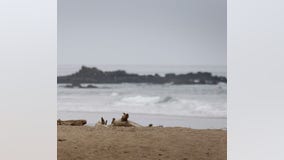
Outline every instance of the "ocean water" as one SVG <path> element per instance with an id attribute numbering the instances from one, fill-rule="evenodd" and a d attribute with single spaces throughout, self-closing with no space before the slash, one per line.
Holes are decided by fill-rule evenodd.
<path id="1" fill-rule="evenodd" d="M 161 84 L 134 84 L 124 83 L 122 84 L 93 84 L 99 87 L 95 89 L 63 88 L 64 84 L 58 84 L 58 94 L 57 98 L 58 104 L 58 118 L 64 119 L 77 118 L 88 120 L 89 124 L 94 124 L 102 115 L 110 120 L 113 116 L 119 118 L 122 112 L 126 112 L 130 113 L 130 119 L 144 125 L 151 123 L 158 125 L 171 126 L 178 126 L 196 128 L 226 128 L 227 108 L 227 85 L 223 83 L 216 85 L 183 85 Z M 144 66 L 133 67 L 121 66 L 98 66 L 99 69 L 108 70 L 123 69 L 128 72 L 142 74 L 151 74 L 158 73 L 162 75 L 166 73 L 182 73 L 202 71 L 209 71 L 216 75 L 221 75 L 226 76 L 226 67 L 204 67 L 194 66 L 196 67 L 185 66 L 163 67 L 159 66 L 151 69 Z M 64 75 L 72 73 L 78 70 L 81 66 L 59 66 L 58 71 L 58 75 Z"/>

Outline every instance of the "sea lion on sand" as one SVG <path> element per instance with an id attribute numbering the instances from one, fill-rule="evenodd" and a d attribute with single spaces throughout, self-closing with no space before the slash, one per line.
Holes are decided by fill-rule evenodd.
<path id="1" fill-rule="evenodd" d="M 113 118 L 111 124 L 113 124 L 115 120 L 115 118 Z"/>
<path id="2" fill-rule="evenodd" d="M 101 120 L 96 123 L 95 126 L 102 126 L 107 127 L 107 120 L 104 120 L 103 116 L 102 118 L 101 116 Z"/>
<path id="3" fill-rule="evenodd" d="M 127 119 L 128 121 L 129 115 L 128 113 L 123 113 L 122 118 L 121 116 L 121 121 L 125 121 L 126 123 Z"/>
<path id="4" fill-rule="evenodd" d="M 140 125 L 134 122 L 130 121 L 124 121 L 118 120 L 114 120 L 111 125 L 113 126 L 117 126 L 130 127 L 142 127 L 142 125 Z"/>
<path id="5" fill-rule="evenodd" d="M 101 118 L 101 124 L 103 125 L 107 125 L 107 120 L 103 120 L 105 119 L 102 117 Z"/>
<path id="6" fill-rule="evenodd" d="M 123 113 L 123 114 L 120 120 L 115 120 L 117 119 L 113 118 L 111 124 L 113 126 L 117 126 L 132 127 L 142 127 L 142 125 L 140 125 L 134 122 L 128 120 L 129 116 L 129 114 L 127 113 Z"/>

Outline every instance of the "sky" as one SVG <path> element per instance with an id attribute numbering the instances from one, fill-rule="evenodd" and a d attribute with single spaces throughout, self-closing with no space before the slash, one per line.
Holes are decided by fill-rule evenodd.
<path id="1" fill-rule="evenodd" d="M 227 7 L 226 0 L 58 0 L 58 65 L 161 65 L 226 65 L 227 61 Z"/>

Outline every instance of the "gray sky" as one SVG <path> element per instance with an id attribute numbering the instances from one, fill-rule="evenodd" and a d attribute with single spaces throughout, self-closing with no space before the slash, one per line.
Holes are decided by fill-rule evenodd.
<path id="1" fill-rule="evenodd" d="M 112 65 L 118 65 L 122 64 L 129 65 L 135 64 L 142 65 L 226 65 L 226 61 L 227 57 L 226 48 L 227 27 L 226 0 L 58 0 L 58 64 Z"/>

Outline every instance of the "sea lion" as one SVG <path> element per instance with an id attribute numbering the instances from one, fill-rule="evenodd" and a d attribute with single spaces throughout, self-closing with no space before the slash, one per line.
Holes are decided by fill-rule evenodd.
<path id="1" fill-rule="evenodd" d="M 113 118 L 111 124 L 114 124 L 115 120 L 115 118 Z"/>
<path id="2" fill-rule="evenodd" d="M 142 125 L 140 125 L 134 122 L 130 121 L 124 121 L 118 120 L 114 120 L 111 125 L 113 126 L 117 126 L 130 127 L 142 127 Z"/>
<path id="3" fill-rule="evenodd" d="M 128 113 L 123 113 L 122 118 L 121 116 L 121 121 L 125 121 L 126 123 L 127 119 L 128 121 L 129 115 Z"/>
<path id="4" fill-rule="evenodd" d="M 101 119 L 101 124 L 103 125 L 107 125 L 107 119 L 106 122 L 102 116 Z"/>
<path id="5" fill-rule="evenodd" d="M 120 120 L 115 120 L 117 119 L 113 118 L 111 124 L 113 126 L 117 126 L 132 127 L 142 127 L 142 125 L 140 125 L 134 122 L 128 120 L 129 116 L 129 114 L 127 113 L 123 113 L 123 114 Z"/>
<path id="6" fill-rule="evenodd" d="M 101 120 L 96 123 L 95 126 L 102 126 L 107 127 L 107 120 L 104 120 L 103 116 L 102 118 L 101 116 Z"/>

